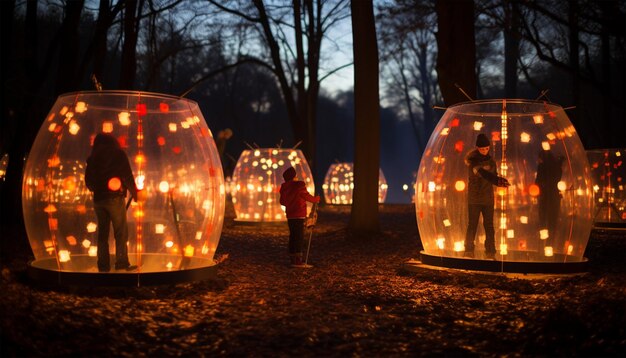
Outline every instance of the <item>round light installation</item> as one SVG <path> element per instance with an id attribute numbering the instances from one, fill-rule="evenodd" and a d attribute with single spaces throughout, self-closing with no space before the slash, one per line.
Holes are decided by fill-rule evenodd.
<path id="1" fill-rule="evenodd" d="M 287 168 L 292 167 L 296 170 L 296 180 L 304 181 L 309 192 L 313 194 L 315 190 L 313 178 L 307 162 L 302 152 L 296 149 L 272 148 L 258 148 L 243 151 L 238 160 L 230 183 L 232 200 L 236 215 L 236 221 L 241 222 L 259 223 L 264 222 L 282 222 L 287 220 L 284 209 L 280 204 L 280 187 L 284 181 L 282 174 Z M 309 210 L 312 205 L 308 203 Z"/>
<path id="2" fill-rule="evenodd" d="M 595 226 L 599 228 L 603 228 L 626 229 L 626 164 L 624 163 L 626 159 L 626 149 L 599 149 L 595 150 L 588 150 L 587 154 L 591 169 L 591 173 L 594 201 L 595 206 L 593 216 Z"/>
<path id="3" fill-rule="evenodd" d="M 330 166 L 326 174 L 323 186 L 324 196 L 326 203 L 333 204 L 341 204 L 348 205 L 352 204 L 352 197 L 354 185 L 353 163 L 335 163 Z M 383 172 L 379 168 L 378 193 L 378 203 L 384 203 L 386 197 L 388 186 Z"/>
<path id="4" fill-rule="evenodd" d="M 557 272 L 581 270 L 586 260 L 583 256 L 592 225 L 592 189 L 587 156 L 575 130 L 563 109 L 558 105 L 536 101 L 516 100 L 486 100 L 454 105 L 447 109 L 431 136 L 418 169 L 415 205 L 418 226 L 423 247 L 422 262 L 441 266 L 492 271 L 521 272 Z M 488 164 L 475 165 L 469 152 L 478 153 L 478 147 L 488 147 L 488 154 L 494 161 L 492 182 L 503 186 L 488 184 L 483 190 L 492 191 L 482 203 L 481 222 L 476 226 L 470 224 L 470 200 L 475 208 L 477 190 L 470 181 L 473 176 L 482 175 L 481 168 L 488 169 Z M 494 244 L 489 245 L 484 214 L 493 211 Z M 496 175 L 507 179 L 510 186 L 497 179 Z M 495 247 L 495 255 L 489 252 L 488 246 Z M 467 243 L 475 245 L 474 249 L 466 247 Z M 477 228 L 476 234 L 472 235 L 473 228 Z"/>
<path id="5" fill-rule="evenodd" d="M 187 99 L 145 92 L 103 91 L 70 93 L 59 97 L 46 118 L 31 149 L 24 171 L 22 202 L 26 228 L 35 258 L 30 267 L 32 274 L 43 280 L 47 277 L 67 283 L 110 284 L 154 284 L 199 279 L 215 271 L 213 257 L 219 241 L 224 215 L 225 191 L 220 159 L 210 132 L 196 103 Z M 97 267 L 97 233 L 99 229 L 91 192 L 85 187 L 85 168 L 94 138 L 99 133 L 106 133 L 116 138 L 129 160 L 139 192 L 139 200 L 127 206 L 128 236 L 128 254 L 131 264 L 139 266 L 133 273 L 122 270 L 99 273 Z M 110 190 L 117 190 L 121 185 L 119 178 L 111 178 L 107 184 Z M 109 244 L 112 263 L 116 254 L 112 230 Z"/>

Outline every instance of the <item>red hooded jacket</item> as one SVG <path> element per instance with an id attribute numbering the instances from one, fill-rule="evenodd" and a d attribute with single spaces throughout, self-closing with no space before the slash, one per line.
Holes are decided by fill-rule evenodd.
<path id="1" fill-rule="evenodd" d="M 290 180 L 285 182 L 281 185 L 280 192 L 280 204 L 286 207 L 286 215 L 288 219 L 299 218 L 305 218 L 307 215 L 306 201 L 317 203 L 320 201 L 320 197 L 315 197 L 309 194 L 303 181 L 298 181 Z"/>

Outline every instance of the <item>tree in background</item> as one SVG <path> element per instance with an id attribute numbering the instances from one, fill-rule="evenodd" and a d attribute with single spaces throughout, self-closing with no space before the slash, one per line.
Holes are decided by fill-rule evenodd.
<path id="1" fill-rule="evenodd" d="M 437 118 L 432 106 L 441 100 L 436 78 L 435 65 L 436 58 L 434 29 L 437 24 L 432 1 L 416 0 L 398 0 L 378 6 L 379 40 L 381 58 L 387 83 L 385 87 L 386 99 L 393 104 L 397 111 L 410 121 L 421 154 L 436 124 Z"/>
<path id="2" fill-rule="evenodd" d="M 378 205 L 378 179 L 380 151 L 380 122 L 378 50 L 372 0 L 351 0 L 355 87 L 354 102 L 355 112 L 355 146 L 353 203 L 351 209 L 350 228 L 356 232 L 370 232 L 379 230 Z"/>
<path id="3" fill-rule="evenodd" d="M 290 4 L 272 2 L 260 0 L 253 0 L 251 4 L 242 4 L 237 1 L 207 0 L 221 11 L 235 16 L 239 20 L 231 25 L 250 30 L 252 45 L 248 50 L 253 49 L 255 53 L 241 53 L 242 57 L 255 58 L 259 64 L 270 69 L 278 80 L 292 128 L 295 142 L 302 141 L 302 149 L 311 166 L 315 167 L 316 119 L 317 104 L 320 88 L 320 84 L 324 78 L 338 69 L 329 70 L 325 75 L 321 75 L 322 41 L 330 28 L 347 17 L 347 1 L 295 0 Z M 261 57 L 256 55 L 260 49 L 263 50 Z"/>

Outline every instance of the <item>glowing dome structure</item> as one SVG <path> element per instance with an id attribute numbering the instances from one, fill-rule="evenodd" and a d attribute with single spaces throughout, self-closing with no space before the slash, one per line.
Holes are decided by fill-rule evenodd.
<path id="1" fill-rule="evenodd" d="M 223 173 L 217 149 L 197 103 L 183 98 L 151 93 L 122 91 L 68 93 L 58 98 L 38 133 L 25 166 L 22 200 L 26 228 L 35 259 L 28 270 L 35 279 L 58 281 L 65 284 L 103 284 L 120 285 L 159 284 L 200 279 L 214 274 L 215 266 L 213 259 L 220 237 L 224 214 L 225 196 Z M 140 195 L 140 200 L 131 204 L 127 211 L 129 237 L 128 254 L 131 264 L 140 266 L 133 273 L 122 270 L 99 273 L 97 267 L 97 241 L 98 221 L 95 215 L 92 194 L 85 186 L 85 168 L 94 137 L 99 133 L 107 133 L 115 137 L 128 157 Z M 116 252 L 111 230 L 110 246 L 112 259 Z"/>
<path id="2" fill-rule="evenodd" d="M 431 136 L 421 161 L 417 175 L 415 204 L 418 227 L 424 250 L 421 254 L 422 263 L 440 266 L 491 271 L 518 272 L 562 272 L 583 270 L 586 260 L 583 256 L 592 225 L 592 186 L 586 153 L 573 126 L 562 108 L 556 104 L 524 100 L 486 100 L 457 104 L 447 109 Z M 465 244 L 468 227 L 468 181 L 470 170 L 465 162 L 468 152 L 476 148 L 478 133 L 485 134 L 488 140 L 489 154 L 494 160 L 498 175 L 507 179 L 511 185 L 507 187 L 487 186 L 494 192 L 495 259 L 485 254 L 485 231 L 479 222 L 474 252 L 465 255 Z"/>
<path id="3" fill-rule="evenodd" d="M 238 160 L 231 181 L 231 193 L 237 222 L 259 223 L 268 222 L 283 222 L 287 220 L 284 209 L 280 204 L 280 188 L 284 180 L 282 176 L 283 172 L 291 166 L 296 170 L 296 179 L 305 182 L 308 192 L 313 194 L 315 190 L 313 178 L 308 164 L 302 152 L 296 149 L 274 148 L 258 148 L 243 151 Z M 312 205 L 307 203 L 309 211 Z"/>
<path id="4" fill-rule="evenodd" d="M 591 168 L 591 176 L 593 187 L 595 209 L 593 217 L 595 227 L 603 228 L 626 229 L 626 163 L 626 149 L 598 149 L 596 150 L 587 150 L 587 155 Z"/>
<path id="5" fill-rule="evenodd" d="M 323 188 L 325 201 L 330 204 L 335 204 L 352 205 L 353 196 L 352 198 L 354 184 L 353 163 L 344 163 L 346 162 L 332 164 L 327 171 L 322 188 Z M 378 193 L 378 203 L 384 203 L 386 197 L 388 186 L 383 172 L 379 168 Z"/>

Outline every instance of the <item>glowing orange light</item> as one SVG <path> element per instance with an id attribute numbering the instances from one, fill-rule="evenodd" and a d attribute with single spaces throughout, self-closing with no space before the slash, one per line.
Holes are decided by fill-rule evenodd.
<path id="1" fill-rule="evenodd" d="M 57 167 L 60 163 L 60 158 L 56 155 L 54 155 L 47 160 L 48 164 L 48 167 Z"/>
<path id="2" fill-rule="evenodd" d="M 76 178 L 73 176 L 68 176 L 63 180 L 62 185 L 63 189 L 67 191 L 73 191 L 76 187 Z"/>
<path id="3" fill-rule="evenodd" d="M 163 193 L 167 193 L 169 190 L 169 183 L 166 181 L 161 181 L 159 184 L 159 191 L 161 191 Z"/>
<path id="4" fill-rule="evenodd" d="M 166 103 L 160 103 L 160 106 L 159 107 L 161 112 L 165 113 L 169 112 L 169 105 Z"/>
<path id="5" fill-rule="evenodd" d="M 528 191 L 531 196 L 535 197 L 539 195 L 540 194 L 540 190 L 539 186 L 535 184 L 531 184 L 528 188 Z"/>
<path id="6" fill-rule="evenodd" d="M 106 121 L 102 123 L 102 132 L 107 133 L 112 133 L 113 129 L 113 126 L 112 122 Z"/>
<path id="7" fill-rule="evenodd" d="M 44 208 L 44 212 L 49 213 L 49 214 L 52 213 L 56 212 L 57 210 L 55 206 L 51 204 L 50 204 Z"/>
<path id="8" fill-rule="evenodd" d="M 79 214 L 85 214 L 86 212 L 86 206 L 84 205 L 77 205 L 76 210 Z"/>
<path id="9" fill-rule="evenodd" d="M 112 177 L 108 182 L 108 186 L 109 190 L 114 191 L 116 191 L 120 190 L 121 186 L 121 182 L 119 178 L 116 177 Z"/>
<path id="10" fill-rule="evenodd" d="M 140 165 L 145 162 L 145 158 L 143 154 L 138 154 L 135 158 L 135 164 L 136 162 L 139 166 Z"/>
<path id="11" fill-rule="evenodd" d="M 500 132 L 496 131 L 492 131 L 494 132 L 491 132 L 492 141 L 500 141 Z"/>

